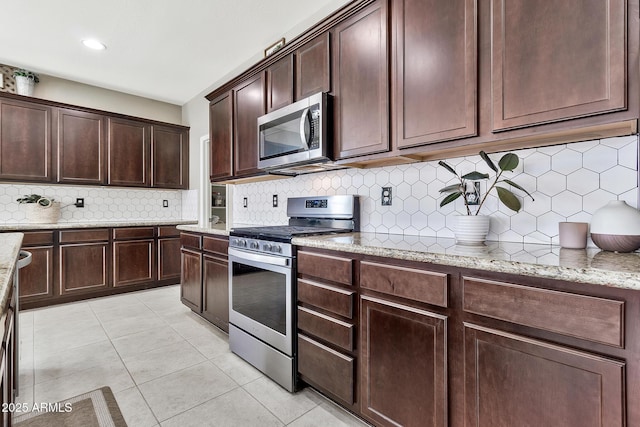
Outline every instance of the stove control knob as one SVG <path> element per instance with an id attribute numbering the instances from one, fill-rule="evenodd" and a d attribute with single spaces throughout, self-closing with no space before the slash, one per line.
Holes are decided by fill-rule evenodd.
<path id="1" fill-rule="evenodd" d="M 259 243 L 254 241 L 252 243 L 251 241 L 250 247 L 253 249 L 259 249 Z"/>
<path id="2" fill-rule="evenodd" d="M 268 251 L 272 251 L 273 249 L 273 245 L 272 245 L 268 243 L 267 243 L 263 246 L 263 250 Z"/>
<path id="3" fill-rule="evenodd" d="M 282 249 L 280 245 L 273 245 L 271 249 L 274 252 L 278 253 L 282 252 Z"/>
<path id="4" fill-rule="evenodd" d="M 247 244 L 246 240 L 242 239 L 238 241 L 238 246 L 242 247 L 246 247 L 247 245 Z"/>

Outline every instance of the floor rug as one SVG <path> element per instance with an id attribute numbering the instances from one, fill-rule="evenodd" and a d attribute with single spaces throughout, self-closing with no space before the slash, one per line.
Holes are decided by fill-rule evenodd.
<path id="1" fill-rule="evenodd" d="M 49 427 L 53 426 L 60 427 L 128 427 L 118 406 L 112 391 L 108 386 L 80 395 L 52 405 L 45 405 L 38 410 L 13 417 L 13 426 L 18 427 Z"/>

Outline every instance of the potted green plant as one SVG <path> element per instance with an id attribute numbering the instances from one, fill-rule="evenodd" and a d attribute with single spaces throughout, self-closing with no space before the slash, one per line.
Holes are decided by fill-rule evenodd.
<path id="1" fill-rule="evenodd" d="M 30 194 L 17 199 L 17 203 L 25 205 L 25 212 L 27 221 L 33 223 L 55 223 L 59 220 L 60 214 L 60 203 L 51 198 L 46 197 L 36 194 Z"/>
<path id="2" fill-rule="evenodd" d="M 439 193 L 447 193 L 439 205 L 442 207 L 462 197 L 468 214 L 457 216 L 453 226 L 457 244 L 483 244 L 489 231 L 490 223 L 489 216 L 479 214 L 480 210 L 484 204 L 490 192 L 495 188 L 499 200 L 508 208 L 517 212 L 523 207 L 517 196 L 510 190 L 497 184 L 504 183 L 523 192 L 534 200 L 531 194 L 521 186 L 511 180 L 502 177 L 504 172 L 511 172 L 516 169 L 519 164 L 519 157 L 512 153 L 504 154 L 496 165 L 484 151 L 480 151 L 479 155 L 496 175 L 493 181 L 488 187 L 484 195 L 477 205 L 474 214 L 471 207 L 470 198 L 475 192 L 475 186 L 472 192 L 467 191 L 469 184 L 477 181 L 490 179 L 490 174 L 473 171 L 460 176 L 450 165 L 443 161 L 439 161 L 439 165 L 445 168 L 455 176 L 458 181 L 441 189 Z"/>
<path id="3" fill-rule="evenodd" d="M 34 89 L 35 84 L 39 82 L 39 78 L 38 75 L 30 71 L 23 69 L 15 69 L 13 73 L 16 83 L 16 87 L 17 93 L 21 95 L 32 96 Z"/>

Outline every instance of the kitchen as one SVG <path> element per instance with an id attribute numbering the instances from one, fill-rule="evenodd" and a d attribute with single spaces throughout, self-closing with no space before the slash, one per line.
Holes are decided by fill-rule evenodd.
<path id="1" fill-rule="evenodd" d="M 638 305 L 636 254 L 601 253 L 590 239 L 586 251 L 560 249 L 559 222 L 593 223 L 594 213 L 614 199 L 638 208 L 638 2 L 617 1 L 593 10 L 573 2 L 549 16 L 543 11 L 514 1 L 503 16 L 498 2 L 459 1 L 446 13 L 430 15 L 425 2 L 353 2 L 333 16 L 329 9 L 285 36 L 285 47 L 265 59 L 250 60 L 182 106 L 164 110 L 154 101 L 139 101 L 145 107 L 93 105 L 87 107 L 139 117 L 152 132 L 184 142 L 181 125 L 188 126 L 189 187 L 178 189 L 150 184 L 151 188 L 28 184 L 18 179 L 0 184 L 4 231 L 24 230 L 25 214 L 13 200 L 25 194 L 43 194 L 60 200 L 63 206 L 59 226 L 71 228 L 84 220 L 108 231 L 88 242 L 60 229 L 49 242 L 31 245 L 49 247 L 57 269 L 63 254 L 86 243 L 114 264 L 109 277 L 128 286 L 126 255 L 120 265 L 114 251 L 137 247 L 183 246 L 182 281 L 192 291 L 184 304 L 203 317 L 189 318 L 196 328 L 211 327 L 203 306 L 206 267 L 219 288 L 232 255 L 226 253 L 228 229 L 287 224 L 287 199 L 312 196 L 311 205 L 330 195 L 359 195 L 360 233 L 292 238 L 297 251 L 298 374 L 304 382 L 374 425 L 407 424 L 429 417 L 434 425 L 495 425 L 499 420 L 550 416 L 562 425 L 589 425 L 598 410 L 608 425 L 635 425 L 640 416 L 633 401 L 637 384 L 638 339 L 633 320 Z M 335 113 L 333 157 L 341 169 L 273 180 L 257 167 L 258 148 L 254 138 L 256 118 L 302 97 L 303 77 L 307 52 L 326 55 L 312 71 L 325 70 Z M 508 178 L 531 193 L 533 200 L 514 187 L 523 209 L 511 213 L 491 191 L 482 210 L 492 222 L 483 247 L 455 245 L 454 217 L 466 211 L 462 199 L 442 207 L 440 189 L 454 182 L 454 176 L 437 162 L 443 159 L 462 175 L 474 170 L 494 174 L 479 150 L 486 150 L 496 164 L 506 150 L 515 153 L 520 160 Z M 225 224 L 209 227 L 204 185 L 212 176 L 214 183 L 227 183 Z M 549 389 L 564 389 L 569 399 L 549 416 L 534 410 L 548 401 L 492 406 L 512 395 L 545 396 Z M 439 56 L 435 62 L 421 61 L 426 41 L 409 28 L 429 28 L 457 55 Z M 535 24 L 526 26 L 528 20 L 544 24 L 548 34 L 572 36 L 552 62 L 542 62 L 550 46 L 539 47 Z M 177 299 L 178 288 L 158 287 L 168 294 L 127 301 L 128 294 L 119 295 L 124 306 L 144 304 L 152 320 L 167 300 Z M 320 290 L 347 297 L 352 311 L 338 311 L 312 298 Z M 390 367 L 382 354 L 422 368 L 407 377 L 407 370 L 394 365 L 392 378 L 384 376 Z M 568 15 L 594 29 L 598 43 L 567 25 Z M 590 377 L 576 387 L 585 369 L 604 381 L 606 392 L 594 392 Z M 113 224 L 116 220 L 149 229 L 147 235 L 127 234 Z M 36 98 L 57 93 L 46 81 L 64 84 L 43 74 Z M 545 375 L 521 384 L 528 369 L 567 379 L 551 384 Z M 81 285 L 71 279 L 57 302 L 66 302 Z M 104 325 L 113 322 L 114 341 L 123 337 L 114 310 L 114 318 L 93 320 Z M 203 174 L 205 160 L 206 134 L 211 140 L 212 169 Z M 132 373 L 136 392 L 137 399 L 149 398 L 141 379 Z M 329 365 L 344 370 L 349 383 L 335 382 Z M 559 317 L 558 300 L 582 315 Z M 510 391 L 490 382 L 496 372 L 504 374 Z M 61 91 L 49 100 L 82 106 Z M 434 401 L 430 410 L 413 403 L 416 395 Z M 416 333 L 382 334 L 391 325 Z M 489 387 L 473 403 L 474 385 Z M 332 325 L 335 334 L 329 337 L 317 324 Z M 317 404 L 319 398 L 306 388 L 304 397 Z M 528 362 L 511 356 L 514 351 L 528 354 Z M 170 426 L 168 411 L 155 420 Z M 183 239 L 165 228 L 179 226 Z M 395 344 L 407 346 L 407 352 L 394 353 Z M 227 338 L 213 329 L 211 341 Z M 411 26 L 411 17 L 431 25 Z M 336 333 L 352 337 L 336 344 Z M 108 116 L 105 120 L 114 124 L 124 117 Z M 250 100 L 260 92 L 259 109 Z M 195 316 L 179 308 L 173 315 Z M 358 40 L 371 40 L 363 52 Z M 82 197 L 85 208 L 71 206 Z M 503 372 L 507 361 L 517 368 Z M 214 308 L 210 315 L 224 323 Z M 489 190 L 482 181 L 480 196 Z M 170 132 L 166 123 L 180 125 Z M 559 362 L 574 369 L 560 370 Z"/>

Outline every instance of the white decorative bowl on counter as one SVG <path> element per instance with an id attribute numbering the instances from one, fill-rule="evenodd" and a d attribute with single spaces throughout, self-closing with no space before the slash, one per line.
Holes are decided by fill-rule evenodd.
<path id="1" fill-rule="evenodd" d="M 485 215 L 460 215 L 454 217 L 454 233 L 457 245 L 483 245 L 490 228 L 490 217 Z"/>
<path id="2" fill-rule="evenodd" d="M 25 213 L 27 222 L 32 223 L 57 223 L 60 217 L 60 211 L 61 207 L 60 202 L 52 202 L 47 206 L 43 206 L 37 203 L 24 204 Z"/>
<path id="3" fill-rule="evenodd" d="M 623 201 L 614 200 L 609 203 L 595 212 L 592 218 L 590 227 L 592 240 L 598 247 L 606 251 L 619 252 L 632 252 L 640 248 L 640 212 Z"/>

